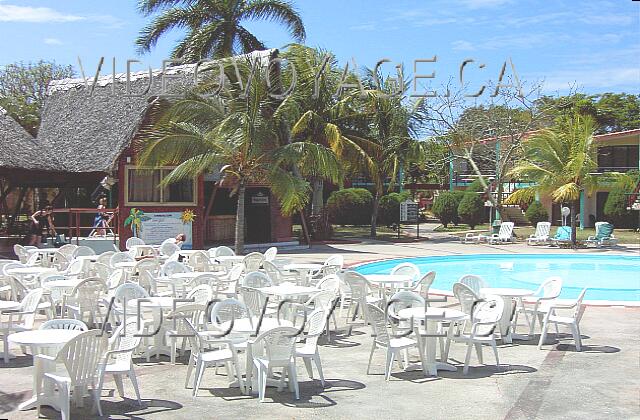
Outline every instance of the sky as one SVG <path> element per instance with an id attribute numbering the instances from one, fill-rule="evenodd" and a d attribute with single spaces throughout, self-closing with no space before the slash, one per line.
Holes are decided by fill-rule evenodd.
<path id="1" fill-rule="evenodd" d="M 396 64 L 404 64 L 405 77 L 435 73 L 432 85 L 438 86 L 450 80 L 459 84 L 459 67 L 465 60 L 474 59 L 465 69 L 464 77 L 470 91 L 474 91 L 489 81 L 496 81 L 503 63 L 508 62 L 507 74 L 512 72 L 511 62 L 522 83 L 542 83 L 545 94 L 563 94 L 572 89 L 591 94 L 606 92 L 640 93 L 640 1 L 620 0 L 543 1 L 509 0 L 341 0 L 298 0 L 293 2 L 302 16 L 307 32 L 306 44 L 332 51 L 342 63 L 372 68 L 382 58 L 392 60 L 382 68 L 391 73 Z M 164 37 L 152 52 L 141 56 L 136 53 L 134 42 L 139 30 L 151 20 L 136 11 L 136 0 L 0 0 L 0 66 L 19 61 L 53 60 L 61 64 L 72 64 L 78 72 L 78 56 L 88 76 L 94 74 L 100 57 L 104 56 L 107 64 L 104 71 L 111 72 L 111 58 L 116 57 L 117 72 L 123 71 L 129 58 L 141 60 L 132 69 L 160 68 L 181 33 L 178 29 Z M 282 26 L 269 22 L 247 22 L 245 26 L 269 47 L 282 48 L 292 41 Z M 415 60 L 434 59 L 438 61 L 415 64 Z"/>

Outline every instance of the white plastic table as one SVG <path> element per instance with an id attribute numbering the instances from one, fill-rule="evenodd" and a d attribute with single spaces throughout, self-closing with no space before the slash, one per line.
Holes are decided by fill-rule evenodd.
<path id="1" fill-rule="evenodd" d="M 33 355 L 41 354 L 55 357 L 60 349 L 69 341 L 81 333 L 83 331 L 60 329 L 52 329 L 50 330 L 36 330 L 13 333 L 8 336 L 8 341 L 20 346 L 30 347 Z M 33 396 L 28 400 L 22 403 L 18 406 L 19 410 L 26 410 L 34 408 L 39 405 L 48 405 L 56 407 L 55 403 L 46 397 L 50 393 L 44 392 L 43 400 L 39 400 L 37 392 L 37 382 L 36 373 L 34 370 L 33 385 Z M 55 364 L 48 361 L 43 361 L 43 367 L 46 372 L 55 372 Z"/>
<path id="2" fill-rule="evenodd" d="M 141 300 L 140 307 L 142 311 L 146 310 L 152 313 L 153 319 L 153 328 L 158 330 L 153 337 L 154 345 L 146 351 L 150 358 L 154 353 L 157 357 L 161 354 L 168 356 L 172 355 L 170 346 L 166 345 L 165 338 L 166 326 L 163 324 L 167 321 L 163 319 L 163 310 L 173 311 L 175 298 L 167 296 L 156 296 L 143 299 L 132 299 L 127 302 L 127 306 L 133 313 L 137 313 L 138 309 L 138 301 Z M 175 304 L 176 308 L 185 303 L 177 302 Z"/>
<path id="3" fill-rule="evenodd" d="M 299 272 L 304 284 L 305 285 L 309 284 L 309 278 L 311 273 L 321 270 L 324 266 L 321 264 L 316 264 L 294 263 L 292 264 L 288 264 L 284 266 L 284 270 L 295 271 Z"/>
<path id="4" fill-rule="evenodd" d="M 70 294 L 75 286 L 76 286 L 83 280 L 73 279 L 68 279 L 66 280 L 56 280 L 44 283 L 42 287 L 50 292 L 51 297 L 54 302 L 58 302 L 62 300 L 62 294 Z"/>
<path id="5" fill-rule="evenodd" d="M 75 260 L 84 261 L 95 262 L 97 261 L 99 256 L 97 255 L 84 255 L 82 256 L 78 256 L 74 258 Z"/>
<path id="6" fill-rule="evenodd" d="M 522 300 L 523 297 L 532 296 L 535 292 L 529 289 L 515 288 L 483 288 L 479 290 L 483 296 L 495 295 L 503 297 L 505 301 L 502 317 L 499 322 L 499 326 L 502 339 L 504 343 L 512 343 L 512 339 L 527 339 L 529 336 L 522 336 L 518 335 L 513 332 L 515 326 L 512 326 L 512 309 L 511 300 L 515 299 L 517 304 L 523 305 Z"/>
<path id="7" fill-rule="evenodd" d="M 412 281 L 412 277 L 408 275 L 394 274 L 369 274 L 364 276 L 369 282 L 383 285 L 387 285 L 396 286 L 399 284 L 409 283 Z"/>
<path id="8" fill-rule="evenodd" d="M 26 267 L 12 268 L 7 270 L 7 274 L 14 276 L 21 277 L 34 276 L 49 272 L 53 272 L 57 271 L 53 268 L 49 267 L 34 266 L 32 267 Z"/>
<path id="9" fill-rule="evenodd" d="M 10 311 L 17 310 L 20 306 L 20 302 L 0 300 L 0 311 Z"/>
<path id="10" fill-rule="evenodd" d="M 422 364 L 422 368 L 425 375 L 437 376 L 437 370 L 456 371 L 456 367 L 448 363 L 448 354 L 442 354 L 440 362 L 436 360 L 437 340 L 437 324 L 442 321 L 457 322 L 465 319 L 468 316 L 459 310 L 444 308 L 428 307 L 415 307 L 403 309 L 398 312 L 398 316 L 404 319 L 414 318 L 414 329 Z M 448 337 L 452 336 L 454 328 L 450 325 L 448 333 Z M 425 324 L 424 329 L 421 330 L 418 323 Z"/>
<path id="11" fill-rule="evenodd" d="M 280 298 L 306 296 L 314 294 L 320 292 L 320 290 L 314 287 L 306 286 L 302 286 L 292 283 L 283 283 L 279 285 L 258 288 L 262 293 Z"/>
<path id="12" fill-rule="evenodd" d="M 115 268 L 118 268 L 128 270 L 132 270 L 135 266 L 138 263 L 135 261 L 121 261 L 123 262 L 119 262 L 115 263 Z"/>
<path id="13" fill-rule="evenodd" d="M 43 266 L 48 267 L 52 265 L 53 254 L 59 250 L 58 248 L 38 248 L 36 249 L 27 249 L 27 251 L 30 255 L 33 254 L 38 254 L 41 256 L 41 260 L 43 264 Z"/>
<path id="14" fill-rule="evenodd" d="M 214 258 L 214 261 L 220 264 L 226 268 L 229 269 L 233 267 L 233 266 L 242 262 L 244 258 L 244 256 L 235 255 L 233 256 L 219 256 Z"/>

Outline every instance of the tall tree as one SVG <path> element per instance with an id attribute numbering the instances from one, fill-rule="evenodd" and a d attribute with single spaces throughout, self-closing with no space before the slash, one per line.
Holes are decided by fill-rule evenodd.
<path id="1" fill-rule="evenodd" d="M 290 214 L 308 204 L 310 187 L 304 179 L 294 176 L 292 169 L 302 161 L 318 173 L 336 174 L 340 172 L 339 163 L 330 151 L 313 144 L 302 143 L 290 144 L 282 141 L 273 113 L 277 106 L 270 93 L 263 70 L 256 66 L 253 80 L 246 93 L 234 80 L 235 74 L 232 65 L 227 65 L 227 78 L 232 81 L 218 97 L 208 98 L 195 94 L 172 105 L 146 137 L 144 151 L 139 162 L 143 166 L 177 165 L 164 180 L 168 184 L 218 169 L 223 177 L 222 183 L 228 184 L 238 198 L 235 233 L 235 247 L 237 253 L 242 253 L 244 248 L 244 207 L 246 186 L 251 182 L 268 182 L 274 195 L 280 200 L 283 213 Z M 251 67 L 250 62 L 240 66 L 242 76 L 246 79 Z M 205 82 L 199 87 L 206 91 L 211 84 Z"/>
<path id="2" fill-rule="evenodd" d="M 140 0 L 138 8 L 145 16 L 154 16 L 150 24 L 142 29 L 136 43 L 140 53 L 149 52 L 164 34 L 175 28 L 186 30 L 186 34 L 173 49 L 170 58 L 183 59 L 188 62 L 195 62 L 204 58 L 217 58 L 266 49 L 265 44 L 242 25 L 248 21 L 273 21 L 284 26 L 296 41 L 304 41 L 306 34 L 302 20 L 298 12 L 290 2 L 282 0 Z"/>
<path id="3" fill-rule="evenodd" d="M 59 65 L 54 62 L 40 61 L 35 63 L 16 63 L 7 65 L 4 70 L 0 69 L 0 106 L 27 131 L 35 137 L 40 123 L 41 113 L 46 95 L 47 86 L 53 80 L 75 76 L 73 69 L 70 65 Z"/>
<path id="4" fill-rule="evenodd" d="M 600 180 L 618 177 L 617 175 L 594 175 L 597 168 L 597 149 L 593 137 L 597 127 L 592 117 L 575 114 L 559 120 L 553 127 L 540 130 L 523 143 L 524 159 L 510 171 L 510 175 L 535 184 L 528 187 L 517 190 L 508 197 L 507 202 L 514 204 L 533 201 L 536 194 L 549 194 L 555 203 L 570 203 L 571 213 L 572 244 L 576 246 L 576 223 L 577 205 L 581 194 L 592 194 Z"/>

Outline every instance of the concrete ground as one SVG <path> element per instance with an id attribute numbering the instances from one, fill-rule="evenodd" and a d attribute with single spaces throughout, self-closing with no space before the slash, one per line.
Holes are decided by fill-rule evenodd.
<path id="1" fill-rule="evenodd" d="M 198 397 L 192 398 L 190 389 L 184 389 L 185 359 L 172 366 L 166 357 L 147 363 L 141 359 L 135 361 L 144 405 L 141 409 L 131 397 L 135 393 L 125 379 L 125 399 L 118 398 L 113 381 L 106 382 L 101 404 L 106 418 L 292 418 L 478 418 L 485 419 L 576 418 L 619 419 L 640 418 L 640 308 L 606 307 L 588 307 L 581 323 L 584 350 L 576 352 L 571 336 L 562 329 L 560 337 L 551 334 L 542 351 L 536 348 L 538 335 L 530 341 L 516 341 L 511 345 L 499 345 L 500 366 L 495 366 L 491 349 L 484 351 L 486 365 L 480 365 L 474 353 L 469 375 L 463 376 L 461 367 L 455 372 L 440 372 L 437 378 L 423 376 L 421 371 L 404 372 L 394 365 L 391 381 L 384 381 L 384 350 L 376 351 L 370 374 L 366 370 L 372 340 L 369 327 L 356 328 L 349 337 L 342 328 L 328 340 L 322 337 L 320 352 L 327 385 L 323 388 L 318 380 L 309 380 L 302 362 L 298 367 L 301 397 L 297 402 L 289 392 L 268 388 L 266 402 L 260 404 L 256 398 L 242 395 L 238 389 L 229 388 L 222 368 L 217 376 L 212 369 L 206 371 Z M 359 244 L 319 245 L 307 250 L 289 253 L 293 259 L 312 262 L 323 260 L 330 253 L 342 253 L 347 263 L 404 256 L 486 253 L 604 253 L 640 255 L 640 249 L 627 247 L 614 250 L 556 250 L 518 245 L 463 245 L 433 238 L 428 242 L 393 244 L 371 241 Z M 16 358 L 7 366 L 0 362 L 0 418 L 33 419 L 37 417 L 36 411 L 16 412 L 17 405 L 31 395 L 32 379 L 32 359 L 15 348 Z M 454 343 L 451 353 L 454 360 L 463 361 L 465 347 Z M 96 418 L 86 409 L 72 408 L 72 418 Z M 59 413 L 43 407 L 42 417 L 59 419 Z M 414 351 L 412 361 L 418 361 Z"/>

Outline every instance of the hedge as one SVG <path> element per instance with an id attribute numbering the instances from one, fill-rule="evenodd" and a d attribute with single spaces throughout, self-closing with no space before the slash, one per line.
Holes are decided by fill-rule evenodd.
<path id="1" fill-rule="evenodd" d="M 469 225 L 471 229 L 474 229 L 477 225 L 481 223 L 484 216 L 484 202 L 478 193 L 474 192 L 466 192 L 464 195 L 458 206 L 457 211 L 459 217 L 461 221 Z"/>
<path id="2" fill-rule="evenodd" d="M 373 198 L 371 193 L 367 189 L 359 188 L 348 188 L 332 192 L 327 202 L 327 209 L 330 222 L 339 225 L 367 225 L 370 223 L 372 202 Z"/>
<path id="3" fill-rule="evenodd" d="M 378 223 L 388 226 L 399 222 L 400 203 L 410 198 L 410 191 L 404 191 L 400 193 L 392 193 L 382 196 L 380 199 L 378 215 Z"/>
<path id="4" fill-rule="evenodd" d="M 548 221 L 549 217 L 547 210 L 542 205 L 539 201 L 533 201 L 528 207 L 525 213 L 527 220 L 534 226 L 536 226 L 538 222 Z"/>
<path id="5" fill-rule="evenodd" d="M 620 187 L 615 187 L 608 195 L 604 206 L 604 210 L 605 219 L 616 227 L 621 228 L 633 227 L 638 219 L 631 210 L 627 210 L 627 207 L 629 196 L 625 194 L 628 192 L 627 189 Z"/>
<path id="6" fill-rule="evenodd" d="M 435 215 L 446 228 L 450 222 L 451 223 L 458 224 L 458 207 L 464 193 L 459 194 L 458 190 L 453 192 L 443 192 L 438 195 L 433 204 L 432 211 Z"/>

